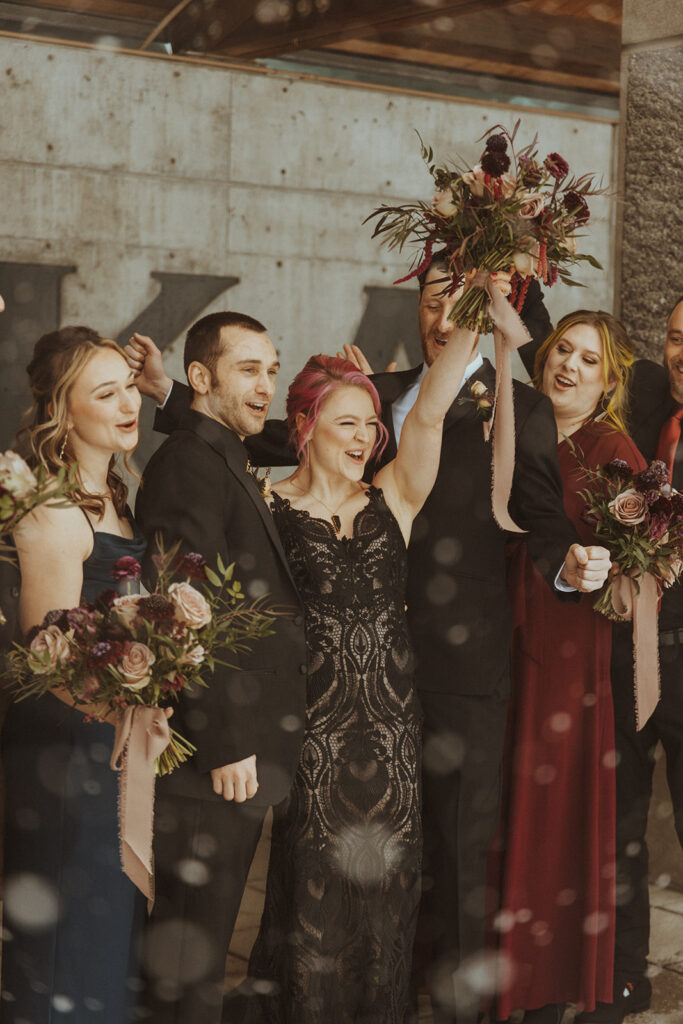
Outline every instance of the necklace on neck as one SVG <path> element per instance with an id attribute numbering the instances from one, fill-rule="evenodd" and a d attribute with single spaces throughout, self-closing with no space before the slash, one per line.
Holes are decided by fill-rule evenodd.
<path id="1" fill-rule="evenodd" d="M 335 511 L 324 501 L 316 495 L 310 489 L 305 490 L 293 481 L 295 480 L 289 480 L 290 484 L 296 488 L 301 493 L 305 496 L 309 495 L 327 510 L 330 515 L 332 525 L 336 535 L 339 536 L 341 532 L 341 520 L 338 509 Z M 363 485 L 359 483 L 359 489 Z"/>

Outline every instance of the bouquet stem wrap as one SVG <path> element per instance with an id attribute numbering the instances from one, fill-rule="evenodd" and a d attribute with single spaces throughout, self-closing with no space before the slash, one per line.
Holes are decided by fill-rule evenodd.
<path id="1" fill-rule="evenodd" d="M 497 421 L 492 444 L 492 508 L 494 516 L 501 529 L 516 533 L 525 533 L 514 521 L 508 511 L 515 464 L 515 435 L 513 393 L 511 363 L 511 353 L 531 340 L 529 333 L 516 311 L 495 285 L 489 272 L 480 270 L 473 279 L 472 286 L 484 289 L 489 297 L 488 314 L 494 325 L 494 338 L 496 369 L 496 384 L 494 404 L 490 420 L 484 426 L 487 441 L 495 419 Z"/>
<path id="2" fill-rule="evenodd" d="M 128 705 L 122 712 L 116 724 L 114 743 L 110 764 L 113 770 L 120 771 L 119 784 L 119 829 L 121 856 L 123 871 L 147 898 L 152 899 L 154 877 L 152 853 L 155 778 L 155 762 L 170 743 L 170 730 L 165 713 L 161 708 L 141 705 Z"/>
<path id="3" fill-rule="evenodd" d="M 644 573 L 639 579 L 639 590 L 632 578 L 619 573 L 612 585 L 612 604 L 617 615 L 624 619 L 633 619 L 634 669 L 634 693 L 637 731 L 643 728 L 656 708 L 660 694 L 660 681 L 658 651 L 658 606 L 659 594 L 656 579 L 652 573 Z"/>

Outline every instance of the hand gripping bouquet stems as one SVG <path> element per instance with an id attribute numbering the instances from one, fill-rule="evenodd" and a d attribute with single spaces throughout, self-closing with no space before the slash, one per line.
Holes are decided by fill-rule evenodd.
<path id="1" fill-rule="evenodd" d="M 49 611 L 41 626 L 31 631 L 24 645 L 16 645 L 10 655 L 10 675 L 17 700 L 58 690 L 91 720 L 113 719 L 115 730 L 111 767 L 119 772 L 119 830 L 123 870 L 146 896 L 153 897 L 152 835 L 155 774 L 166 774 L 193 755 L 195 748 L 185 737 L 171 729 L 164 709 L 173 705 L 181 692 L 212 685 L 210 676 L 217 664 L 227 664 L 226 652 L 238 653 L 270 633 L 276 611 L 267 608 L 263 600 L 247 603 L 231 567 L 218 560 L 214 571 L 198 553 L 178 555 L 178 545 L 166 554 L 158 543 L 160 553 L 155 557 L 158 574 L 154 592 L 148 595 L 103 591 L 94 604 L 83 602 L 74 609 Z M 141 567 L 133 557 L 123 557 L 113 564 L 112 577 L 118 583 L 140 579 Z"/>
<path id="2" fill-rule="evenodd" d="M 616 459 L 593 471 L 578 457 L 590 485 L 580 494 L 585 500 L 584 518 L 594 527 L 597 540 L 608 548 L 617 572 L 595 599 L 594 608 L 614 621 L 633 620 L 634 660 L 634 690 L 637 729 L 643 728 L 656 707 L 659 697 L 658 625 L 658 599 L 663 587 L 677 583 L 683 568 L 683 496 L 673 489 L 668 481 L 668 470 L 663 462 L 655 461 L 642 471 L 635 473 L 625 460 Z"/>
<path id="3" fill-rule="evenodd" d="M 395 284 L 427 271 L 434 253 L 445 249 L 450 274 L 443 291 L 452 294 L 477 271 L 512 273 L 511 301 L 520 312 L 531 277 L 537 277 L 550 287 L 559 279 L 574 286 L 569 267 L 582 261 L 602 270 L 594 256 L 578 252 L 577 230 L 589 224 L 590 212 L 587 197 L 604 193 L 604 189 L 595 186 L 593 174 L 573 175 L 566 160 L 557 152 L 540 159 L 535 140 L 519 151 L 514 150 L 519 120 L 510 133 L 503 125 L 495 125 L 482 137 L 487 140 L 479 163 L 472 168 L 461 162 L 450 165 L 436 165 L 432 149 L 420 140 L 422 156 L 434 181 L 436 192 L 431 203 L 420 201 L 399 206 L 382 205 L 366 219 L 376 219 L 373 237 L 378 237 L 391 249 L 401 249 L 408 242 L 418 247 L 411 272 Z M 493 328 L 487 308 L 489 297 L 480 283 L 475 283 L 458 299 L 449 317 L 459 326 L 485 333 Z"/>

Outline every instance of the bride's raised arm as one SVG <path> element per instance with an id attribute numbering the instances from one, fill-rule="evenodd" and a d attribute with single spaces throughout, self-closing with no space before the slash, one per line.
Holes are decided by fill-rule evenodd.
<path id="1" fill-rule="evenodd" d="M 444 418 L 462 386 L 466 367 L 474 357 L 477 345 L 477 334 L 469 329 L 457 328 L 452 331 L 447 343 L 430 367 L 421 384 L 417 398 L 402 427 L 397 456 L 377 473 L 374 483 L 382 489 L 405 535 L 409 534 L 412 521 L 424 503 L 435 482 L 440 460 Z"/>

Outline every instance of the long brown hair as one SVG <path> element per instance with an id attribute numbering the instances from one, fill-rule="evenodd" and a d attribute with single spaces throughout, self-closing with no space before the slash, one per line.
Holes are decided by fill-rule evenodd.
<path id="1" fill-rule="evenodd" d="M 27 371 L 34 402 L 25 415 L 23 425 L 18 435 L 18 442 L 25 451 L 27 461 L 34 466 L 42 464 L 51 474 L 74 464 L 75 458 L 69 441 L 67 424 L 69 395 L 75 381 L 95 353 L 104 349 L 116 351 L 123 357 L 122 351 L 114 341 L 102 338 L 97 332 L 87 326 L 69 326 L 45 334 L 37 341 Z M 128 489 L 114 469 L 115 456 L 111 457 L 106 481 L 117 513 L 121 517 L 125 512 Z M 78 478 L 72 498 L 85 510 L 101 518 L 105 510 L 105 496 L 87 492 Z"/>
<path id="2" fill-rule="evenodd" d="M 623 325 L 612 315 L 603 311 L 578 310 L 563 317 L 539 349 L 535 358 L 533 383 L 538 390 L 542 390 L 542 376 L 547 358 L 566 330 L 578 324 L 584 324 L 595 328 L 602 342 L 604 383 L 602 398 L 589 420 L 600 417 L 622 433 L 628 433 L 627 421 L 628 409 L 628 386 L 635 357 L 633 348 Z"/>

